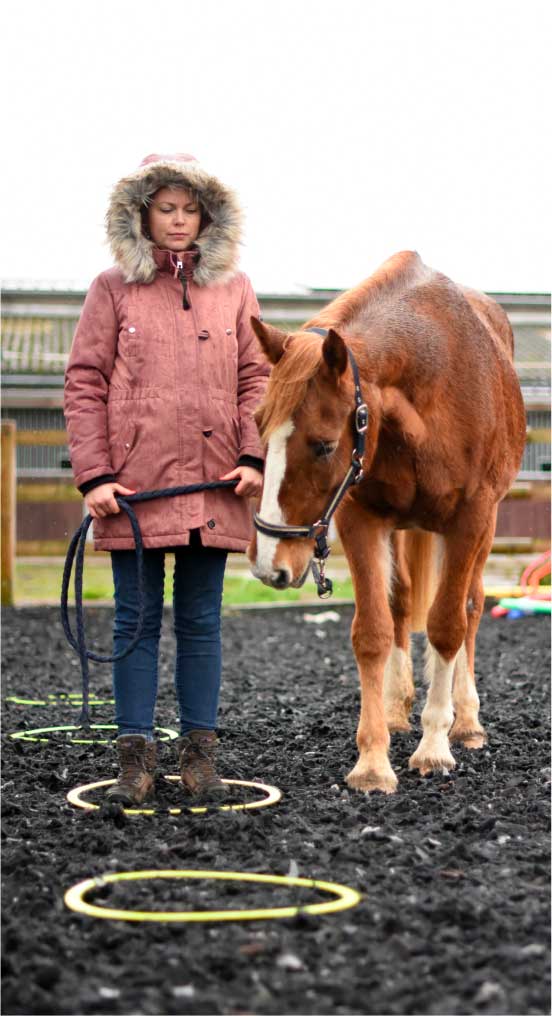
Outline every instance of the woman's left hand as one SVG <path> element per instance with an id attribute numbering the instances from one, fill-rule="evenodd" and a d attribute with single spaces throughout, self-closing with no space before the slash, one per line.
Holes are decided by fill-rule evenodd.
<path id="1" fill-rule="evenodd" d="M 258 497 L 261 493 L 263 481 L 263 474 L 251 466 L 240 465 L 234 470 L 220 478 L 222 480 L 228 480 L 239 479 L 239 482 L 234 491 L 238 496 L 253 497 Z"/>

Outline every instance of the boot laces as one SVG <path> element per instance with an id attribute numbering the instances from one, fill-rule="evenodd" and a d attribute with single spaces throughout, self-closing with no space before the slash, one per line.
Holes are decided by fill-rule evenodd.
<path id="1" fill-rule="evenodd" d="M 184 747 L 181 760 L 183 765 L 199 771 L 203 776 L 210 777 L 215 776 L 215 745 L 206 741 L 197 741 L 195 742 L 188 742 Z"/>
<path id="2" fill-rule="evenodd" d="M 148 773 L 145 751 L 143 752 L 137 748 L 125 747 L 121 754 L 121 760 L 122 776 L 123 780 L 135 784 L 139 782 L 144 773 Z"/>

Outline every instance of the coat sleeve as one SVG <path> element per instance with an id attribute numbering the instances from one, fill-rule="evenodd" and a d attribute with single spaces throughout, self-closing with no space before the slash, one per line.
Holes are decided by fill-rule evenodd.
<path id="1" fill-rule="evenodd" d="M 265 453 L 253 415 L 264 395 L 270 371 L 270 367 L 263 353 L 250 323 L 250 316 L 260 316 L 259 305 L 249 279 L 244 275 L 244 289 L 237 324 L 238 354 L 238 408 L 240 421 L 241 441 L 239 455 L 264 461 Z"/>
<path id="2" fill-rule="evenodd" d="M 107 405 L 108 388 L 116 355 L 119 325 L 111 291 L 106 279 L 101 274 L 93 282 L 88 292 L 74 337 L 65 376 L 64 397 L 64 411 L 71 462 L 76 486 L 80 487 L 96 478 L 113 474 L 108 438 Z"/>

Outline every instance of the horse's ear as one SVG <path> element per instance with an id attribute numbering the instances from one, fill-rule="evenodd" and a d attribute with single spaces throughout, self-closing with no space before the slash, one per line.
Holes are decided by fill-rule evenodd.
<path id="1" fill-rule="evenodd" d="M 278 330 L 269 324 L 265 324 L 255 317 L 253 315 L 250 319 L 251 325 L 256 335 L 267 358 L 272 364 L 276 364 L 280 359 L 284 351 L 284 344 L 287 334 Z"/>
<path id="2" fill-rule="evenodd" d="M 328 334 L 323 343 L 322 349 L 324 361 L 331 372 L 340 375 L 344 373 L 347 367 L 348 361 L 348 357 L 346 345 L 340 335 L 332 329 L 329 329 Z"/>

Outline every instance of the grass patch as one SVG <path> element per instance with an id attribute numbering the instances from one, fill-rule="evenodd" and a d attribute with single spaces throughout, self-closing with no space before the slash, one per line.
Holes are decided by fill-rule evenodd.
<path id="1" fill-rule="evenodd" d="M 59 603 L 63 570 L 62 562 L 46 559 L 30 562 L 23 560 L 16 561 L 15 588 L 15 603 Z M 223 606 L 231 606 L 253 603 L 286 602 L 299 602 L 316 598 L 316 590 L 312 581 L 308 579 L 303 588 L 278 591 L 264 585 L 244 572 L 243 576 L 227 575 L 224 583 Z M 102 555 L 99 559 L 86 556 L 83 580 L 83 601 L 112 600 L 114 593 L 110 560 Z M 171 555 L 166 556 L 165 603 L 172 603 L 173 559 Z M 353 599 L 352 580 L 348 579 L 334 582 L 334 597 Z M 69 594 L 69 604 L 74 603 L 73 582 Z"/>

